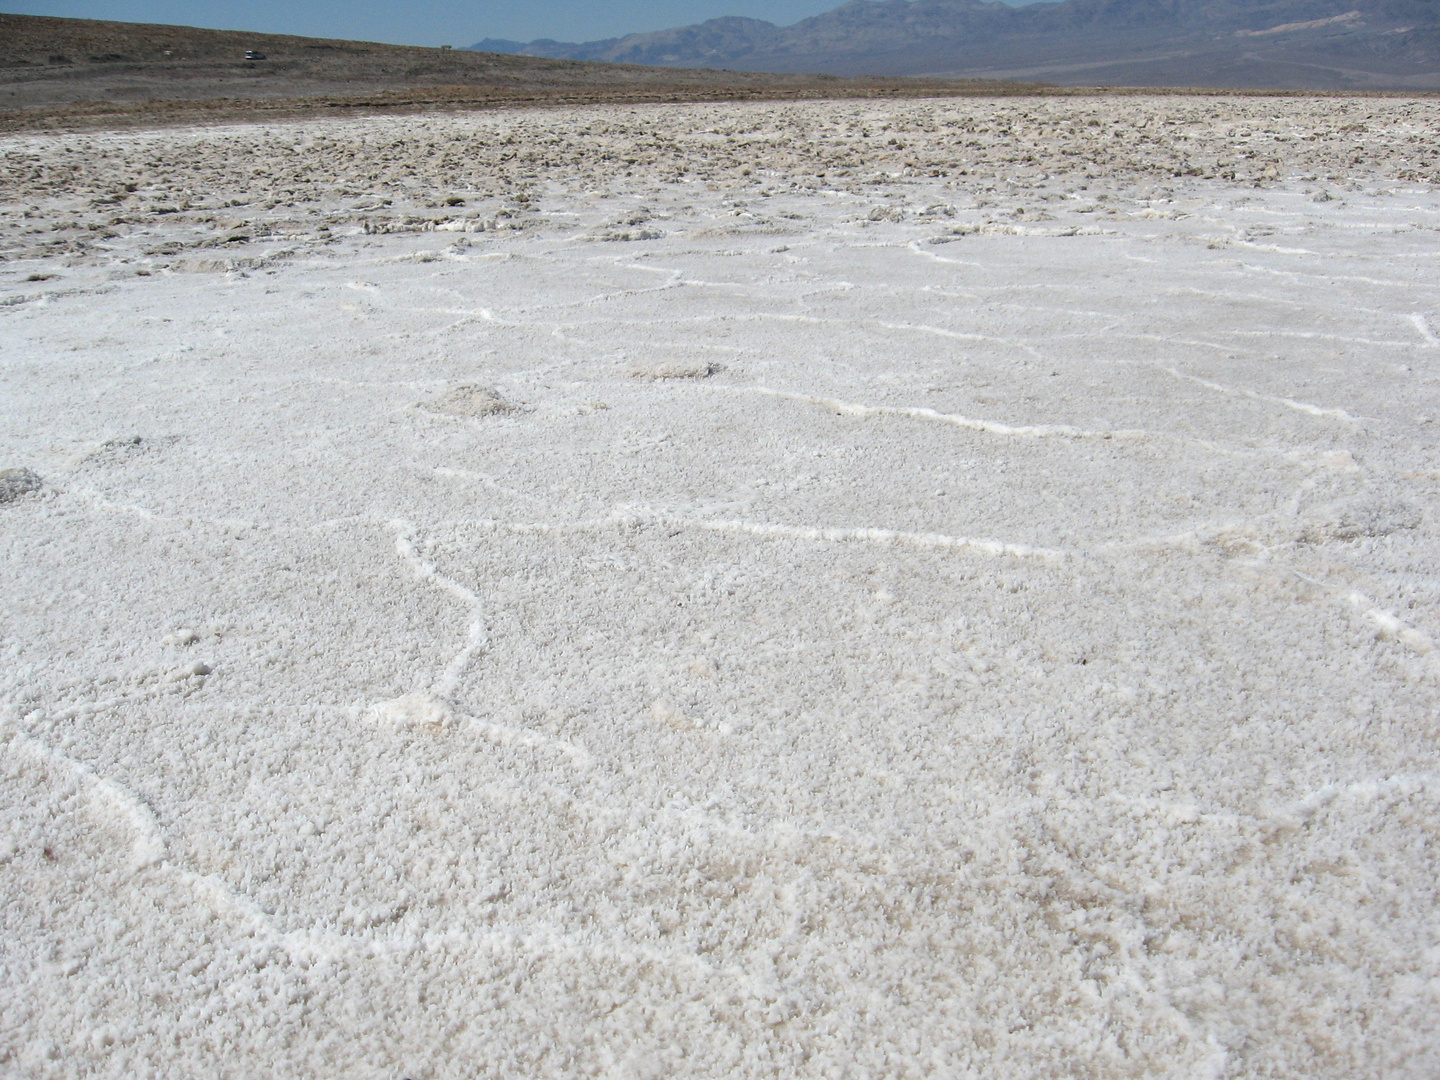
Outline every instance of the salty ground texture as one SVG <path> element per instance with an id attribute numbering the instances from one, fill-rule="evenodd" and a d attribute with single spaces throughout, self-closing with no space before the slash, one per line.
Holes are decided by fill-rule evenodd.
<path id="1" fill-rule="evenodd" d="M 1436 145 L 1433 103 L 1152 100 L 598 110 L 17 140 L 0 145 L 11 211 L 0 234 L 0 468 L 11 469 L 0 514 L 0 793 L 0 1066 L 11 1076 L 540 1076 L 1429 1077 L 1439 1073 L 1440 923 L 1437 919 L 1440 482 L 1440 192 L 1402 174 L 1407 147 Z"/>

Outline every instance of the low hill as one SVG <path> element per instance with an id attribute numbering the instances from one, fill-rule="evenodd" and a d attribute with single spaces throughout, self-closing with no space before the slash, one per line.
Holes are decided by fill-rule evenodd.
<path id="1" fill-rule="evenodd" d="M 178 122 L 225 116 L 275 116 L 330 111 L 535 104 L 709 100 L 1015 92 L 1026 88 L 990 82 L 899 79 L 841 79 L 803 75 L 693 70 L 480 52 L 155 25 L 0 14 L 0 129 L 34 129 L 53 124 Z M 246 59 L 246 52 L 259 52 L 264 59 Z"/>

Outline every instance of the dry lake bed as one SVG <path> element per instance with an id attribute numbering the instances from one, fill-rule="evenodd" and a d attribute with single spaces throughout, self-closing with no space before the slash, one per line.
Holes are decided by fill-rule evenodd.
<path id="1" fill-rule="evenodd" d="M 1409 1078 L 1440 1074 L 1440 201 L 1440 101 L 1324 98 L 1099 97 L 562 109 L 0 139 L 0 972 L 0 1073 L 24 1077 L 546 1077 Z"/>

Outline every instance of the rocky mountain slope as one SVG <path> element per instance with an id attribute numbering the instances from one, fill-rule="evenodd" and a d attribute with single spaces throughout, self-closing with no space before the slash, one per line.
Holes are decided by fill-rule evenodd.
<path id="1" fill-rule="evenodd" d="M 475 46 L 533 56 L 682 67 L 727 67 L 753 71 L 916 76 L 1030 78 L 1071 85 L 1205 86 L 1310 89 L 1440 90 L 1440 5 L 1433 0 L 1067 0 L 1018 8 L 980 0 L 856 0 L 834 10 L 787 27 L 747 18 L 723 18 L 676 29 L 579 44 L 540 40 L 525 45 L 491 40 Z"/>

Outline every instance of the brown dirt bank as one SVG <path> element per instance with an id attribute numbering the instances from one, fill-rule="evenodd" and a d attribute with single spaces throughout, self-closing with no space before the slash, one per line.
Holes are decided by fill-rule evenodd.
<path id="1" fill-rule="evenodd" d="M 1059 88 L 1042 84 L 977 80 L 843 78 L 580 62 L 453 50 L 167 26 L 0 14 L 0 131 L 22 132 L 162 126 L 220 122 L 504 107 L 733 101 L 1157 93 L 1119 88 Z M 243 59 L 251 48 L 265 54 L 265 60 Z M 1177 94 L 1211 91 L 1170 90 Z"/>
<path id="2" fill-rule="evenodd" d="M 0 14 L 0 130 L 20 131 L 205 122 L 434 109 L 512 106 L 985 94 L 989 96 L 1036 92 L 1040 85 L 986 80 L 864 79 L 666 68 L 556 60 L 454 50 L 154 25 Z M 264 53 L 264 60 L 245 60 L 247 49 Z"/>

